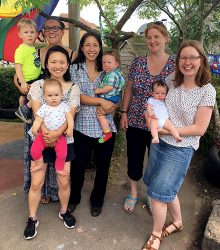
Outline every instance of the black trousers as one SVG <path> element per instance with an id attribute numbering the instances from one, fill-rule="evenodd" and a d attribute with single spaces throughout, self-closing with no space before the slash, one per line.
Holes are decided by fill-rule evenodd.
<path id="1" fill-rule="evenodd" d="M 146 146 L 148 149 L 148 157 L 150 148 L 151 140 L 152 139 L 150 131 L 148 131 L 143 129 L 132 127 L 129 126 L 126 132 L 127 146 L 128 169 L 127 173 L 130 179 L 136 181 L 140 180 L 142 178 L 143 174 L 143 168 L 144 158 L 146 150 Z"/>
<path id="2" fill-rule="evenodd" d="M 71 191 L 69 203 L 76 205 L 80 203 L 81 197 L 81 191 L 83 186 L 86 167 L 87 167 L 91 159 L 92 150 L 94 152 L 96 163 L 96 171 L 93 189 L 90 196 L 90 200 L 91 206 L 95 206 L 100 207 L 103 205 L 106 189 L 110 164 L 113 150 L 115 141 L 115 132 L 110 140 L 106 142 L 101 144 L 98 142 L 98 138 L 92 138 L 85 135 L 77 131 L 74 131 L 74 142 L 75 158 L 71 164 Z"/>

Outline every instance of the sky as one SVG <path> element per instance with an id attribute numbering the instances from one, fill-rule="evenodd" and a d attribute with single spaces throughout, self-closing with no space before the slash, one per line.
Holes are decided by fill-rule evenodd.
<path id="1" fill-rule="evenodd" d="M 99 11 L 96 5 L 91 5 L 82 9 L 80 14 L 82 18 L 86 19 L 88 21 L 93 23 L 97 25 L 99 25 Z M 147 20 L 143 20 L 139 19 L 136 15 L 132 15 L 132 17 L 127 21 L 122 30 L 125 31 L 132 31 L 137 32 L 138 28 L 142 25 L 148 22 Z M 60 0 L 56 8 L 53 13 L 53 15 L 58 15 L 61 13 L 67 13 L 68 11 L 68 6 L 62 2 L 65 2 L 62 0 L 61 2 Z"/>

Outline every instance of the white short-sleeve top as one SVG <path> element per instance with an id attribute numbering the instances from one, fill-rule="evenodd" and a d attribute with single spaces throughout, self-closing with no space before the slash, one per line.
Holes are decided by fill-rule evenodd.
<path id="1" fill-rule="evenodd" d="M 169 116 L 169 118 L 172 122 L 176 128 L 179 128 L 195 124 L 194 123 L 198 107 L 204 106 L 208 106 L 213 107 L 215 103 L 216 99 L 216 92 L 214 87 L 209 83 L 200 87 L 199 86 L 192 89 L 185 89 L 182 85 L 175 88 L 171 77 L 168 77 L 166 80 L 169 90 L 165 101 Z M 170 135 L 161 135 L 160 138 L 168 144 L 180 147 L 187 147 L 192 146 L 196 150 L 199 146 L 199 141 L 201 136 L 187 136 L 183 137 L 183 142 L 176 143 L 175 139 Z"/>
<path id="2" fill-rule="evenodd" d="M 36 113 L 36 114 L 44 119 L 44 123 L 47 129 L 50 130 L 57 130 L 65 123 L 66 119 L 66 113 L 71 111 L 70 110 L 69 106 L 66 103 L 62 102 L 57 106 L 50 106 L 47 104 L 46 103 L 41 106 Z"/>

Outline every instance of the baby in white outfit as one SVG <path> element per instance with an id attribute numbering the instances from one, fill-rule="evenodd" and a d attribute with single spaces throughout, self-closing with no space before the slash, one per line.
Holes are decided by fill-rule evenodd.
<path id="1" fill-rule="evenodd" d="M 182 140 L 177 129 L 176 129 L 172 123 L 168 118 L 169 118 L 167 110 L 165 103 L 165 100 L 168 90 L 167 84 L 162 81 L 158 80 L 153 83 L 151 96 L 153 96 L 148 99 L 147 106 L 147 110 L 146 119 L 150 118 L 150 128 L 152 137 L 152 143 L 159 143 L 158 128 L 163 128 L 169 131 L 171 135 L 175 138 L 176 142 L 181 142 Z"/>

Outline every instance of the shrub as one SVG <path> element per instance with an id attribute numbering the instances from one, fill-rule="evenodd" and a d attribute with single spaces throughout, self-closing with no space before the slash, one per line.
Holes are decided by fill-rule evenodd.
<path id="1" fill-rule="evenodd" d="M 199 151 L 198 152 L 202 154 L 204 156 L 206 156 L 210 148 L 214 143 L 215 138 L 214 137 L 214 121 L 213 123 L 214 116 L 213 116 L 208 128 L 204 136 L 201 138 Z M 219 113 L 220 111 L 220 85 L 217 83 L 213 85 L 215 85 L 216 93 L 216 97 Z"/>
<path id="2" fill-rule="evenodd" d="M 5 69 L 0 69 L 0 107 L 3 108 L 9 109 L 12 108 L 16 108 L 18 105 L 18 101 L 20 94 L 19 90 L 17 88 L 14 84 L 13 82 L 13 78 L 15 73 L 15 70 L 12 68 L 9 68 Z"/>

